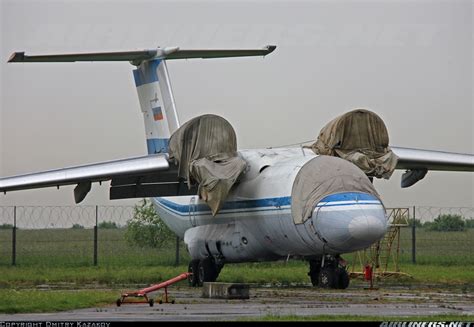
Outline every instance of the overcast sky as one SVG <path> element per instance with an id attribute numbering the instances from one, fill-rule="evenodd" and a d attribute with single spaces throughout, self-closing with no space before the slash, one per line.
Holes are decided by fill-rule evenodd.
<path id="1" fill-rule="evenodd" d="M 5 64 L 9 56 L 14 50 L 34 54 L 145 49 L 159 46 L 178 46 L 185 48 L 261 47 L 267 44 L 277 44 L 277 50 L 266 58 L 173 61 L 168 64 L 181 123 L 204 112 L 222 115 L 232 123 L 238 136 L 239 149 L 275 146 L 315 139 L 322 127 L 334 117 L 355 108 L 369 108 L 385 119 L 392 145 L 469 153 L 474 153 L 472 1 L 278 1 L 199 2 L 121 1 L 1 1 L 1 44 L 0 177 L 145 154 L 144 127 L 132 76 L 132 65 L 122 63 Z M 377 181 L 376 185 L 387 206 L 474 206 L 474 173 L 429 172 L 425 179 L 409 189 L 400 189 L 401 172 L 396 172 L 389 181 Z M 59 189 L 31 190 L 0 195 L 0 205 L 73 204 L 72 186 Z M 110 204 L 107 186 L 94 185 L 84 204 Z"/>

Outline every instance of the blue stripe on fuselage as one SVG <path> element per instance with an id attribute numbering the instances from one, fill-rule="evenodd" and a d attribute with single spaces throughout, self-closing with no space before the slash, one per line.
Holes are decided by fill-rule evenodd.
<path id="1" fill-rule="evenodd" d="M 147 139 L 147 146 L 148 154 L 164 153 L 168 153 L 169 139 L 161 139 L 155 138 L 157 139 Z"/>
<path id="2" fill-rule="evenodd" d="M 288 197 L 282 197 L 236 201 L 226 201 L 220 211 L 233 210 L 239 210 L 246 211 L 249 209 L 257 209 L 255 211 L 263 211 L 267 208 L 275 207 L 279 207 L 291 205 L 291 197 L 287 196 Z M 326 202 L 323 204 L 317 205 L 326 207 L 331 206 L 348 206 L 356 204 L 371 205 L 380 205 L 380 202 L 374 203 L 373 201 L 378 199 L 369 194 L 350 192 L 345 193 L 339 193 L 325 197 L 321 202 Z M 163 206 L 176 212 L 188 214 L 190 211 L 190 205 L 179 204 L 163 198 L 156 198 L 156 201 Z M 204 203 L 202 204 L 195 204 L 192 209 L 193 212 L 201 212 L 210 213 L 210 207 Z M 329 202 L 338 202 L 341 201 L 352 201 L 349 203 L 336 203 L 332 204 Z"/>
<path id="3" fill-rule="evenodd" d="M 351 192 L 343 192 L 345 193 L 340 193 L 332 194 L 323 198 L 320 202 L 324 202 L 343 201 L 361 201 L 368 200 L 372 201 L 377 200 L 375 201 L 380 201 L 378 198 L 373 195 L 367 193 Z"/>
<path id="4" fill-rule="evenodd" d="M 220 210 L 250 209 L 254 208 L 275 207 L 279 207 L 287 205 L 290 205 L 291 197 L 281 197 L 277 198 L 273 198 L 252 200 L 236 201 L 229 201 L 225 202 Z M 163 198 L 156 198 L 159 203 L 173 210 L 184 213 L 188 213 L 190 209 L 190 205 L 186 205 L 178 204 Z M 203 211 L 210 212 L 210 207 L 206 204 L 197 204 L 193 206 L 193 211 Z"/>
<path id="5" fill-rule="evenodd" d="M 133 73 L 136 87 L 146 84 L 152 83 L 154 82 L 158 82 L 158 76 L 157 71 L 158 67 L 161 62 L 161 59 L 154 59 L 156 60 L 144 61 L 137 69 L 133 70 Z"/>

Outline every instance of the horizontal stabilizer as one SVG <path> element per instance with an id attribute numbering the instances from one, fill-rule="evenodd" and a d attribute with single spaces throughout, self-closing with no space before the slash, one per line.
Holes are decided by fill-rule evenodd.
<path id="1" fill-rule="evenodd" d="M 226 49 L 218 50 L 220 49 L 210 50 L 178 50 L 174 52 L 167 55 L 165 59 L 184 59 L 199 58 L 203 59 L 212 58 L 237 57 L 252 56 L 265 56 L 269 54 L 275 50 L 277 46 L 267 46 L 261 49 Z"/>
<path id="2" fill-rule="evenodd" d="M 91 53 L 54 54 L 48 55 L 27 55 L 23 52 L 16 52 L 11 55 L 8 62 L 20 62 L 24 63 L 31 62 L 73 62 L 84 61 L 88 62 L 93 61 L 128 61 L 135 65 L 139 65 L 142 61 L 154 59 L 187 59 L 200 58 L 204 59 L 209 58 L 237 57 L 252 56 L 264 56 L 269 54 L 275 50 L 277 46 L 267 46 L 260 49 L 202 49 L 182 50 L 178 47 L 168 47 L 149 50 L 109 52 Z"/>
<path id="3" fill-rule="evenodd" d="M 156 55 L 158 50 L 145 50 L 141 51 L 132 51 L 114 52 L 92 53 L 57 54 L 47 55 L 35 55 L 31 56 L 27 55 L 23 52 L 16 52 L 12 54 L 8 61 L 9 62 L 67 62 L 90 61 L 139 61 L 153 59 Z"/>

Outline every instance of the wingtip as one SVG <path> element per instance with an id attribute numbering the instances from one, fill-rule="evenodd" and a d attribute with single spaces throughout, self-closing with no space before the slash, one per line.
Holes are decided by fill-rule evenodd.
<path id="1" fill-rule="evenodd" d="M 24 53 L 25 52 L 14 52 L 9 58 L 7 62 L 11 63 L 12 62 L 19 62 L 23 61 L 25 56 Z"/>
<path id="2" fill-rule="evenodd" d="M 277 47 L 276 45 L 268 45 L 264 48 L 266 48 L 268 52 L 266 53 L 268 54 L 272 53 Z"/>

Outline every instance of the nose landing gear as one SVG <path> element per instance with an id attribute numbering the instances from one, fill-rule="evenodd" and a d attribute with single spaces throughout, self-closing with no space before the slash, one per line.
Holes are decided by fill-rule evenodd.
<path id="1" fill-rule="evenodd" d="M 340 256 L 335 256 L 327 255 L 317 259 L 313 259 L 309 260 L 310 270 L 308 274 L 310 277 L 313 286 L 318 286 L 322 288 L 345 289 L 349 286 L 349 276 L 347 272 L 345 262 Z"/>

